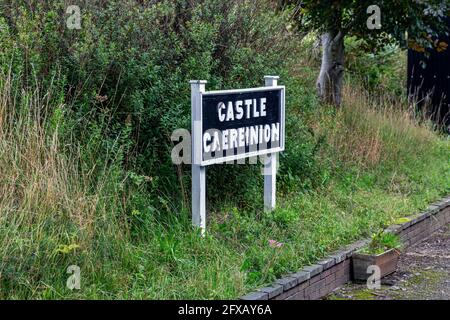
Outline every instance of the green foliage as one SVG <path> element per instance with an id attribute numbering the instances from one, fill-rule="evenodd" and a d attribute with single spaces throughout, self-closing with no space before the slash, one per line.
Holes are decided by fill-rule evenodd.
<path id="1" fill-rule="evenodd" d="M 434 49 L 435 45 L 432 39 L 437 37 L 444 32 L 448 32 L 445 21 L 450 9 L 448 1 L 444 0 L 418 1 L 401 1 L 381 0 L 374 3 L 370 1 L 345 0 L 341 1 L 327 0 L 316 1 L 311 0 L 307 1 L 284 1 L 296 5 L 296 16 L 301 25 L 312 28 L 321 32 L 330 32 L 336 36 L 339 32 L 345 35 L 356 36 L 370 43 L 372 47 L 378 47 L 395 41 L 404 47 L 416 45 L 421 47 Z M 367 8 L 375 4 L 380 8 L 382 29 L 369 30 L 366 22 L 370 16 L 367 12 Z"/>
<path id="2" fill-rule="evenodd" d="M 398 97 L 404 96 L 407 87 L 405 73 L 406 75 L 406 53 L 396 45 L 388 44 L 375 49 L 370 47 L 370 45 L 363 39 L 355 37 L 348 37 L 345 39 L 346 55 L 346 62 L 347 72 L 351 74 L 351 78 L 357 82 L 363 84 L 365 89 L 374 94 L 382 94 L 387 91 Z"/>
<path id="3" fill-rule="evenodd" d="M 368 246 L 362 249 L 361 252 L 367 254 L 372 254 L 376 255 L 381 254 L 389 250 L 394 249 L 399 249 L 401 246 L 401 242 L 399 236 L 389 232 L 380 232 L 373 235 L 370 242 Z"/>
<path id="4" fill-rule="evenodd" d="M 73 135 L 85 142 L 83 147 L 99 155 L 113 153 L 116 160 L 129 170 L 153 179 L 147 186 L 150 196 L 156 199 L 172 199 L 174 209 L 180 210 L 186 196 L 179 191 L 189 184 L 188 176 L 182 168 L 175 168 L 170 158 L 170 151 L 174 145 L 169 138 L 174 129 L 190 127 L 190 79 L 208 79 L 208 89 L 260 86 L 264 74 L 284 74 L 289 54 L 295 49 L 296 35 L 288 33 L 285 28 L 286 16 L 274 12 L 271 1 L 180 1 L 141 2 L 136 0 L 99 2 L 95 0 L 81 4 L 82 30 L 71 30 L 65 27 L 66 12 L 62 1 L 49 2 L 20 0 L 7 3 L 0 12 L 1 38 L 0 55 L 2 67 L 12 66 L 18 90 L 39 82 L 44 92 L 50 85 L 65 93 L 63 98 L 67 108 L 63 117 L 60 110 L 49 110 L 61 126 L 71 127 Z M 210 173 L 215 178 L 209 184 L 212 191 L 221 189 L 224 194 L 231 193 L 233 189 L 224 189 L 224 180 L 244 185 L 242 194 L 257 182 L 246 180 L 254 168 L 238 169 L 225 166 Z M 159 203 L 159 208 L 164 210 L 164 203 Z M 241 199 L 248 204 L 251 199 Z"/>
<path id="5" fill-rule="evenodd" d="M 286 31 L 287 18 L 268 2 L 244 0 L 228 1 L 96 1 L 82 2 L 82 30 L 70 30 L 65 27 L 66 14 L 62 2 L 20 1 L 1 1 L 0 22 L 0 178 L 0 298 L 35 299 L 233 299 L 316 260 L 345 244 L 367 236 L 449 192 L 449 142 L 403 114 L 385 106 L 390 102 L 377 95 L 378 103 L 369 103 L 365 91 L 345 92 L 345 107 L 340 110 L 321 106 L 315 94 L 314 81 L 317 65 L 305 58 L 313 48 L 300 45 L 297 34 Z M 189 205 L 189 173 L 186 166 L 174 167 L 170 160 L 170 134 L 174 128 L 190 127 L 189 79 L 208 79 L 208 89 L 260 86 L 262 75 L 278 72 L 287 88 L 287 151 L 281 155 L 276 211 L 266 214 L 262 209 L 262 176 L 259 166 L 216 166 L 208 170 L 208 232 L 203 239 L 191 227 Z M 392 69 L 393 59 L 385 59 L 387 66 L 381 70 L 362 69 L 364 62 L 379 57 L 358 57 L 358 44 L 352 62 L 356 71 L 369 73 L 368 85 L 376 87 Z M 73 292 L 66 288 L 67 266 L 80 265 L 82 276 L 82 290 Z M 395 91 L 395 87 L 387 83 L 388 92 Z M 349 79 L 359 85 L 359 76 Z"/>

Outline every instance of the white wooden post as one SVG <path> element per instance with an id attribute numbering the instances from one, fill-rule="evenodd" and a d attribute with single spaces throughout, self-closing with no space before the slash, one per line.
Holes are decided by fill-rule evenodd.
<path id="1" fill-rule="evenodd" d="M 206 85 L 207 81 L 199 80 L 190 81 L 191 87 L 191 111 L 192 121 L 191 125 L 192 139 L 192 221 L 193 225 L 200 228 L 203 236 L 206 228 L 206 168 L 200 165 L 202 160 L 202 113 L 201 115 L 202 98 L 201 94 L 206 91 Z"/>
<path id="2" fill-rule="evenodd" d="M 271 211 L 275 209 L 276 205 L 276 185 L 277 163 L 277 152 L 272 154 L 268 154 L 265 158 L 264 179 L 264 207 L 265 211 Z M 265 76 L 265 87 L 277 87 L 278 83 L 279 76 Z"/>

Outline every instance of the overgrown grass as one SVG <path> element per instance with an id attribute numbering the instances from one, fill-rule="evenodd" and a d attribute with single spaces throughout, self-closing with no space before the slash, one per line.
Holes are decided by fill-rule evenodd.
<path id="1" fill-rule="evenodd" d="M 112 189 L 109 173 L 110 168 L 105 168 L 102 176 L 96 177 L 94 185 L 90 173 L 81 171 L 79 149 L 74 149 L 69 157 L 62 150 L 58 127 L 52 120 L 43 116 L 48 107 L 49 93 L 42 93 L 37 85 L 33 91 L 14 93 L 12 89 L 12 75 L 9 73 L 0 75 L 0 244 L 0 298 L 49 297 L 62 297 L 55 287 L 61 288 L 67 277 L 61 266 L 69 266 L 72 260 L 83 265 L 86 274 L 94 274 L 105 257 L 111 254 L 120 255 L 120 250 L 126 231 L 126 226 L 118 200 L 119 194 Z M 22 95 L 19 105 L 16 93 Z"/>
<path id="2" fill-rule="evenodd" d="M 309 61 L 295 66 L 292 77 L 288 79 L 288 149 L 281 159 L 278 200 L 280 206 L 273 214 L 261 211 L 262 176 L 253 176 L 256 187 L 248 189 L 254 205 L 230 203 L 210 208 L 207 236 L 203 239 L 190 226 L 189 212 L 174 212 L 171 216 L 154 208 L 144 185 L 152 181 L 121 171 L 122 156 L 120 150 L 107 155 L 95 154 L 95 144 L 87 147 L 76 142 L 78 137 L 60 138 L 58 111 L 49 112 L 47 118 L 42 118 L 43 111 L 48 108 L 50 92 L 40 92 L 39 87 L 18 93 L 12 90 L 11 74 L 2 74 L 0 78 L 0 260 L 0 298 L 177 299 L 233 299 L 316 260 L 345 244 L 373 233 L 404 216 L 424 208 L 429 203 L 450 192 L 450 144 L 448 139 L 431 131 L 426 122 L 418 119 L 404 102 L 393 103 L 389 96 L 377 96 L 377 101 L 355 85 L 345 87 L 343 108 L 339 109 L 319 105 L 314 94 L 315 65 Z M 81 291 L 66 289 L 67 269 L 71 264 L 81 267 Z M 227 199 L 239 196 L 240 189 L 236 188 L 235 194 L 228 195 Z M 52 110 L 64 109 L 63 105 L 53 106 Z M 172 206 L 169 199 L 167 203 L 168 212 Z M 18 105 L 16 93 L 22 96 Z"/>

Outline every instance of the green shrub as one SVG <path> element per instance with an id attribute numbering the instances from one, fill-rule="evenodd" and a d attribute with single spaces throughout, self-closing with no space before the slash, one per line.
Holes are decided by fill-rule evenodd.
<path id="1" fill-rule="evenodd" d="M 394 44 L 381 44 L 375 49 L 369 49 L 369 47 L 363 39 L 357 39 L 354 37 L 348 37 L 345 42 L 347 53 L 346 63 L 348 68 L 348 73 L 352 75 L 353 79 L 357 79 L 364 85 L 365 89 L 377 94 L 382 94 L 389 91 L 393 96 L 399 97 L 405 95 L 406 91 L 406 52 Z"/>
<path id="2" fill-rule="evenodd" d="M 449 143 L 424 126 L 417 124 L 400 99 L 392 106 L 388 96 L 370 96 L 358 86 L 360 79 L 349 74 L 350 84 L 345 86 L 343 107 L 339 110 L 318 103 L 313 86 L 319 65 L 310 58 L 311 41 L 298 45 L 299 35 L 285 31 L 286 13 L 274 11 L 270 1 L 240 0 L 82 1 L 82 30 L 66 29 L 63 2 L 30 0 L 0 1 L 0 151 L 0 298 L 179 299 L 234 299 L 317 260 L 344 245 L 378 230 L 449 192 Z M 208 90 L 261 85 L 262 75 L 278 72 L 287 88 L 287 151 L 281 154 L 276 211 L 266 214 L 262 209 L 263 178 L 259 166 L 215 166 L 208 169 L 208 231 L 203 239 L 192 229 L 189 214 L 189 173 L 186 166 L 174 167 L 170 159 L 172 129 L 190 126 L 189 79 L 208 79 Z M 82 290 L 73 292 L 66 288 L 67 266 L 77 264 L 82 270 Z"/>
<path id="3" fill-rule="evenodd" d="M 361 252 L 367 254 L 372 254 L 376 255 L 381 254 L 389 250 L 394 249 L 399 249 L 401 246 L 401 242 L 399 236 L 390 232 L 380 232 L 373 235 L 371 241 L 368 246 L 362 249 Z"/>
<path id="4" fill-rule="evenodd" d="M 238 88 L 261 85 L 265 74 L 278 74 L 285 76 L 290 54 L 294 51 L 297 37 L 285 30 L 287 15 L 275 11 L 272 1 L 239 0 L 225 1 L 217 0 L 197 1 L 169 0 L 146 2 L 135 0 L 93 1 L 81 2 L 82 30 L 69 30 L 65 25 L 67 17 L 64 2 L 58 1 L 47 2 L 18 0 L 10 3 L 0 11 L 1 40 L 0 53 L 0 66 L 5 69 L 11 64 L 17 91 L 39 82 L 44 93 L 50 85 L 53 91 L 65 93 L 51 98 L 61 100 L 67 105 L 65 115 L 55 115 L 63 126 L 73 129 L 70 134 L 84 142 L 85 148 L 96 152 L 100 162 L 103 154 L 116 154 L 125 169 L 151 178 L 152 183 L 145 184 L 149 195 L 153 199 L 172 199 L 171 209 L 179 210 L 185 197 L 180 190 L 188 190 L 189 179 L 183 168 L 175 168 L 170 159 L 170 151 L 173 145 L 169 138 L 173 130 L 179 128 L 190 128 L 190 79 L 208 79 L 208 89 Z M 231 194 L 234 188 L 227 185 L 242 184 L 242 195 L 254 193 L 250 190 L 257 180 L 245 182 L 249 176 L 254 176 L 255 169 L 250 167 L 236 169 L 231 166 L 211 169 L 209 186 L 215 195 L 220 188 L 222 194 Z M 242 196 L 239 203 L 251 204 L 254 198 Z M 163 202 L 156 200 L 160 209 L 165 207 Z M 214 204 L 220 199 L 210 199 Z"/>

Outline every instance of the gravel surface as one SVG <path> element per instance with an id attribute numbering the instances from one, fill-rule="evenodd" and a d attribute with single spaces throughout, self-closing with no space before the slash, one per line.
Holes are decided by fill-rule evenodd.
<path id="1" fill-rule="evenodd" d="M 369 290 L 365 284 L 361 284 L 351 283 L 337 290 L 325 299 L 333 299 L 368 300 L 450 300 L 450 225 L 438 231 L 434 235 L 420 243 L 407 249 L 401 256 L 398 267 L 397 272 L 383 279 L 381 288 L 376 290 Z"/>

